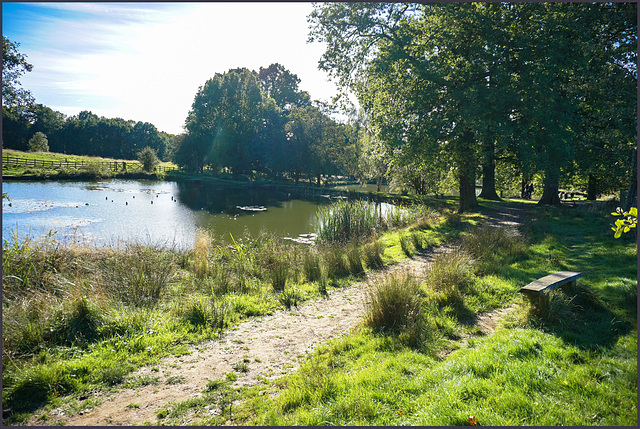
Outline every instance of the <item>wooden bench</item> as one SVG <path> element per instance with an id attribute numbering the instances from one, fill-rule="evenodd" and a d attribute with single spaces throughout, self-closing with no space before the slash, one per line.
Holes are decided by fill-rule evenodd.
<path id="1" fill-rule="evenodd" d="M 547 292 L 559 287 L 565 289 L 575 287 L 578 278 L 582 277 L 582 273 L 578 272 L 560 271 L 546 276 L 534 281 L 523 287 L 519 291 L 527 296 L 533 303 L 538 304 L 544 302 Z"/>

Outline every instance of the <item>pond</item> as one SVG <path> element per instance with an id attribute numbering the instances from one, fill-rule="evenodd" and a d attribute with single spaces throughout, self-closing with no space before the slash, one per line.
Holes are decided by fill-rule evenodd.
<path id="1" fill-rule="evenodd" d="M 170 181 L 118 180 L 114 179 L 96 182 L 33 182 L 3 181 L 3 192 L 8 194 L 10 201 L 3 200 L 3 240 L 11 240 L 17 234 L 20 239 L 29 234 L 32 238 L 44 235 L 53 230 L 58 241 L 116 245 L 121 241 L 136 241 L 190 248 L 199 229 L 207 230 L 223 240 L 230 241 L 230 233 L 236 240 L 247 232 L 255 237 L 262 229 L 282 237 L 297 238 L 313 232 L 316 212 L 319 207 L 330 202 L 329 198 L 321 196 L 307 198 L 295 197 L 284 191 L 271 188 L 251 188 L 206 181 L 194 181 L 174 182 Z"/>

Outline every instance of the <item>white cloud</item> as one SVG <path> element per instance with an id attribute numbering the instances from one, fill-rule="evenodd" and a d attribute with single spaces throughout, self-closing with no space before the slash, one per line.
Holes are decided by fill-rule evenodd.
<path id="1" fill-rule="evenodd" d="M 66 106 L 63 113 L 76 114 L 81 110 L 92 110 L 95 114 L 152 122 L 161 130 L 174 133 L 180 132 L 198 87 L 216 73 L 223 73 L 231 68 L 244 67 L 255 70 L 277 62 L 299 76 L 301 89 L 309 91 L 313 99 L 328 99 L 336 93 L 335 86 L 327 81 L 325 74 L 317 69 L 317 63 L 324 49 L 320 44 L 307 44 L 307 26 L 306 17 L 311 10 L 310 3 L 275 3 L 109 4 L 47 3 L 48 7 L 81 12 L 81 19 L 73 19 L 53 13 L 34 32 L 42 37 L 38 48 L 27 53 L 35 70 L 22 78 L 24 86 L 33 91 L 37 101 L 50 106 Z M 75 102 L 81 98 L 87 103 Z"/>

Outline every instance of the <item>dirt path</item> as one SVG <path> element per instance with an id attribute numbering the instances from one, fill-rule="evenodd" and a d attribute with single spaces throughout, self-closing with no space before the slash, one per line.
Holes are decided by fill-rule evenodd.
<path id="1" fill-rule="evenodd" d="M 381 272 L 373 273 L 363 280 L 347 288 L 332 291 L 328 298 L 319 298 L 290 311 L 280 310 L 269 316 L 247 320 L 225 333 L 222 339 L 204 342 L 191 347 L 191 354 L 178 357 L 166 357 L 158 364 L 138 370 L 134 375 L 158 377 L 159 383 L 131 389 L 127 388 L 111 393 L 99 393 L 102 404 L 75 416 L 67 416 L 62 409 L 50 412 L 53 421 L 67 425 L 95 426 L 100 425 L 130 425 L 147 423 L 158 424 L 156 412 L 166 408 L 168 404 L 199 396 L 209 381 L 224 378 L 226 373 L 234 372 L 234 365 L 245 363 L 248 368 L 246 372 L 235 372 L 238 376 L 236 385 L 252 385 L 258 383 L 262 378 L 275 379 L 298 368 L 299 359 L 330 339 L 344 334 L 359 324 L 365 311 L 368 289 L 367 284 L 377 281 L 392 272 L 407 270 L 417 277 L 421 277 L 433 254 L 446 249 L 439 248 L 395 265 Z M 490 217 L 489 222 L 510 227 L 517 225 L 519 212 L 505 211 Z M 499 311 L 478 318 L 478 327 L 489 332 L 493 331 L 496 316 L 505 310 Z M 40 423 L 34 419 L 29 423 L 33 425 Z"/>

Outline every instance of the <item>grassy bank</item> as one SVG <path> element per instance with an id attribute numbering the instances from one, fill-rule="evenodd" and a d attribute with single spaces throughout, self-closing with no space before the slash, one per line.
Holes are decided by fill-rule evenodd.
<path id="1" fill-rule="evenodd" d="M 190 344 L 213 337 L 242 319 L 290 307 L 344 286 L 369 270 L 376 270 L 423 249 L 445 243 L 456 244 L 456 252 L 439 256 L 423 283 L 405 276 L 391 277 L 374 290 L 366 320 L 359 331 L 321 347 L 306 359 L 300 370 L 279 380 L 247 389 L 231 388 L 231 379 L 212 380 L 200 397 L 169 407 L 157 416 L 163 424 L 184 424 L 184 415 L 201 424 L 321 425 L 326 424 L 500 425 L 593 424 L 621 425 L 636 424 L 636 335 L 637 289 L 636 246 L 631 236 L 616 240 L 610 235 L 608 209 L 540 208 L 530 205 L 532 220 L 523 230 L 524 237 L 515 237 L 477 226 L 482 216 L 421 209 L 409 224 L 387 218 L 382 229 L 368 228 L 372 235 L 360 236 L 359 222 L 352 223 L 360 244 L 331 241 L 313 247 L 289 245 L 267 234 L 252 240 L 236 236 L 230 246 L 211 236 L 200 233 L 191 251 L 182 251 L 132 243 L 115 248 L 62 247 L 52 236 L 44 241 L 3 244 L 3 400 L 5 424 L 24 421 L 34 414 L 44 422 L 57 423 L 49 410 L 63 404 L 77 411 L 96 405 L 86 393 L 153 384 L 154 377 L 131 377 L 132 369 L 157 362 L 163 355 L 186 353 Z M 517 292 L 520 286 L 559 269 L 581 271 L 580 287 L 569 296 L 554 294 L 547 312 L 534 311 Z M 514 305 L 514 309 L 493 335 L 484 336 L 473 325 L 480 314 Z"/>
<path id="2" fill-rule="evenodd" d="M 283 425 L 637 425 L 637 253 L 633 236 L 615 241 L 608 228 L 610 222 L 607 209 L 531 208 L 532 221 L 524 228 L 524 242 L 482 230 L 462 232 L 458 258 L 438 261 L 422 284 L 402 277 L 389 279 L 377 292 L 361 331 L 328 343 L 306 359 L 299 372 L 252 389 L 231 392 L 243 402 L 231 414 L 221 409 L 221 415 L 193 421 L 204 425 L 232 421 L 238 424 Z M 517 292 L 519 287 L 552 271 L 577 270 L 585 275 L 568 295 L 558 292 L 551 295 L 549 308 L 542 312 L 526 303 Z M 503 318 L 494 334 L 484 335 L 472 326 L 478 315 L 497 308 L 512 306 L 513 310 Z M 191 403 L 191 415 L 204 416 L 201 407 L 217 407 L 217 395 L 205 395 L 199 403 Z M 168 410 L 166 424 L 178 421 L 187 407 L 185 403 Z M 381 317 L 386 311 L 395 317 Z M 404 314 L 399 308 L 413 309 Z"/>
<path id="3" fill-rule="evenodd" d="M 75 401 L 94 390 L 107 390 L 153 383 L 153 379 L 136 379 L 129 375 L 135 368 L 156 362 L 165 355 L 185 353 L 189 344 L 217 337 L 221 331 L 248 317 L 270 314 L 277 308 L 289 308 L 342 287 L 369 270 L 381 268 L 397 259 L 398 252 L 390 251 L 388 256 L 372 229 L 370 237 L 361 236 L 361 246 L 351 243 L 332 243 L 326 240 L 313 247 L 292 244 L 266 233 L 252 239 L 232 236 L 232 245 L 205 233 L 199 234 L 192 248 L 187 251 L 157 246 L 151 243 L 122 243 L 117 246 L 97 248 L 60 244 L 53 235 L 40 240 L 8 240 L 3 243 L 3 404 L 7 423 L 23 421 L 36 411 Z M 442 223 L 443 217 L 432 212 L 428 221 L 435 225 Z M 386 229 L 398 227 L 393 218 L 383 219 Z M 424 234 L 439 235 L 435 230 Z"/>

